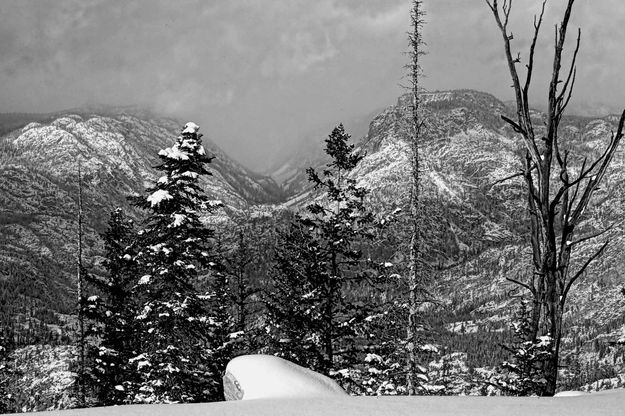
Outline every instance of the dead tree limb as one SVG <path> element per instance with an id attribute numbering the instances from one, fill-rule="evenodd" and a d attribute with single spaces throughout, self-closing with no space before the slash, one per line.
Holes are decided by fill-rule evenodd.
<path id="1" fill-rule="evenodd" d="M 559 352 L 562 336 L 562 318 L 567 296 L 573 284 L 587 271 L 590 266 L 606 249 L 608 241 L 604 242 L 599 249 L 587 258 L 579 270 L 574 273 L 570 271 L 573 258 L 573 249 L 581 243 L 605 234 L 609 229 L 575 239 L 575 235 L 595 192 L 605 176 L 622 139 L 625 121 L 625 110 L 621 116 L 616 129 L 600 156 L 593 158 L 585 155 L 578 175 L 572 179 L 569 174 L 570 152 L 559 132 L 560 123 L 572 97 L 577 71 L 576 65 L 581 43 L 581 28 L 578 32 L 570 63 L 563 70 L 563 56 L 574 0 L 568 0 L 560 23 L 554 27 L 554 49 L 546 115 L 546 134 L 539 133 L 532 124 L 529 96 L 535 67 L 535 53 L 547 2 L 543 1 L 540 13 L 534 17 L 533 32 L 528 54 L 524 84 L 521 85 L 517 65 L 521 60 L 513 55 L 511 43 L 513 37 L 508 27 L 513 0 L 485 0 L 501 33 L 507 63 L 514 90 L 516 105 L 516 118 L 501 115 L 503 119 L 522 140 L 526 150 L 523 175 L 527 194 L 526 200 L 530 223 L 530 238 L 534 271 L 531 278 L 531 284 L 512 278 L 507 279 L 525 289 L 532 289 L 531 333 L 529 341 L 535 341 L 539 335 L 549 335 L 553 340 L 552 356 L 545 361 L 542 371 L 547 382 L 540 395 L 554 395 L 556 386 L 559 362 Z M 520 176 L 516 174 L 509 178 Z"/>

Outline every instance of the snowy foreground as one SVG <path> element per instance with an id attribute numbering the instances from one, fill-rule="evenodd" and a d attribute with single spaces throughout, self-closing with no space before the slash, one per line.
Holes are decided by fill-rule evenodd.
<path id="1" fill-rule="evenodd" d="M 58 416 L 190 416 L 280 416 L 284 415 L 303 416 L 314 415 L 333 416 L 393 415 L 430 416 L 536 416 L 542 415 L 557 416 L 607 415 L 620 416 L 625 415 L 625 390 L 614 390 L 572 397 L 538 398 L 484 397 L 346 397 L 334 396 L 294 399 L 265 399 L 222 402 L 206 404 L 166 405 L 139 405 L 46 412 L 45 415 Z"/>
<path id="2" fill-rule="evenodd" d="M 470 396 L 362 397 L 349 397 L 332 379 L 277 357 L 262 355 L 248 355 L 235 358 L 228 364 L 224 378 L 224 391 L 233 401 L 200 404 L 158 405 L 134 405 L 46 412 L 45 416 L 212 416 L 237 416 L 241 415 L 266 416 L 305 416 L 309 415 L 338 416 L 388 415 L 455 416 L 527 416 L 600 415 L 625 416 L 625 389 L 614 390 L 595 393 L 569 392 L 561 393 L 559 397 L 547 398 L 485 397 Z"/>

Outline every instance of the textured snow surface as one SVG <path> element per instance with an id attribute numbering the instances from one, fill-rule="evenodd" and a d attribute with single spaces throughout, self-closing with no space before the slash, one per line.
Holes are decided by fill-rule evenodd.
<path id="1" fill-rule="evenodd" d="M 174 405 L 138 405 L 46 412 L 41 414 L 48 416 L 225 416 L 363 416 L 367 415 L 453 416 L 618 416 L 625 415 L 625 390 L 621 389 L 573 397 L 539 398 L 483 397 L 464 396 L 460 397 L 423 396 L 411 397 L 350 397 L 330 396 L 313 398 L 248 400 L 202 404 Z"/>
<path id="2" fill-rule="evenodd" d="M 174 145 L 173 147 L 160 150 L 158 154 L 167 158 L 177 160 L 189 160 L 189 158 L 188 154 L 180 150 L 178 146 Z"/>
<path id="3" fill-rule="evenodd" d="M 169 192 L 165 190 L 158 190 L 154 192 L 154 193 L 147 197 L 147 201 L 150 202 L 152 207 L 153 207 L 160 204 L 163 200 L 168 200 L 173 198 Z"/>
<path id="4" fill-rule="evenodd" d="M 345 391 L 333 380 L 325 376 L 278 357 L 267 355 L 245 355 L 231 359 L 226 368 L 226 372 L 230 373 L 237 381 L 243 391 L 243 400 L 277 398 L 311 397 L 335 395 L 346 395 Z"/>
<path id="5" fill-rule="evenodd" d="M 200 127 L 196 124 L 193 122 L 190 122 L 186 123 L 182 133 L 192 133 L 190 134 L 196 133 L 199 129 Z"/>

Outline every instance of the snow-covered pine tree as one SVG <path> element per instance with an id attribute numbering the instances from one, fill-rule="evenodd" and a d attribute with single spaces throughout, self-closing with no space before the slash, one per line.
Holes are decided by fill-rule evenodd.
<path id="1" fill-rule="evenodd" d="M 267 324 L 270 351 L 298 364 L 315 370 L 329 372 L 321 343 L 321 335 L 324 331 L 323 309 L 321 305 L 329 300 L 325 299 L 321 288 L 328 276 L 325 267 L 325 260 L 318 243 L 303 224 L 301 216 L 296 216 L 294 221 L 278 233 L 279 242 L 274 255 L 274 265 L 271 275 L 273 284 L 264 296 L 267 310 Z"/>
<path id="2" fill-rule="evenodd" d="M 134 317 L 138 330 L 137 354 L 129 360 L 140 378 L 129 393 L 128 400 L 135 402 L 187 402 L 221 400 L 221 373 L 225 364 L 222 347 L 229 329 L 223 297 L 227 282 L 216 266 L 212 248 L 213 231 L 200 220 L 200 213 L 210 211 L 214 206 L 202 190 L 198 178 L 211 173 L 205 168 L 212 158 L 206 155 L 196 123 L 187 123 L 176 143 L 172 147 L 159 151 L 161 164 L 156 168 L 164 173 L 147 191 L 148 196 L 135 198 L 135 204 L 149 212 L 145 228 L 139 232 L 139 250 L 135 258 L 141 270 L 132 293 L 139 299 L 138 314 Z M 209 277 L 210 284 L 202 290 L 199 284 L 202 277 Z"/>
<path id="3" fill-rule="evenodd" d="M 273 341 L 279 344 L 284 355 L 297 362 L 325 374 L 330 374 L 335 370 L 345 368 L 358 361 L 356 339 L 358 335 L 357 327 L 368 314 L 367 306 L 355 298 L 353 288 L 363 284 L 365 267 L 360 267 L 363 255 L 360 248 L 364 241 L 371 236 L 370 230 L 375 218 L 365 207 L 366 189 L 357 186 L 356 181 L 347 176 L 364 156 L 354 152 L 354 145 L 348 143 L 350 137 L 340 124 L 326 140 L 326 153 L 332 158 L 321 174 L 311 168 L 306 171 L 315 188 L 322 191 L 322 199 L 307 206 L 306 213 L 298 214 L 281 237 L 277 248 L 276 263 L 273 275 L 273 292 L 268 295 L 268 325 Z"/>
<path id="4" fill-rule="evenodd" d="M 263 286 L 267 281 L 273 249 L 275 243 L 276 216 L 266 216 L 259 212 L 247 211 L 230 217 L 234 221 L 219 231 L 222 236 L 220 247 L 224 252 L 224 260 L 225 272 L 228 276 L 230 301 L 232 305 L 231 314 L 236 335 L 231 342 L 235 353 L 247 354 L 258 351 L 264 346 L 263 326 L 258 318 L 264 311 L 259 295 Z"/>
<path id="5" fill-rule="evenodd" d="M 522 298 L 515 322 L 511 326 L 515 335 L 515 341 L 513 345 L 503 346 L 512 356 L 512 361 L 504 361 L 501 366 L 503 372 L 495 379 L 495 383 L 505 394 L 513 396 L 522 396 L 541 395 L 547 383 L 542 370 L 545 362 L 551 358 L 553 339 L 549 336 L 541 336 L 534 340 L 528 335 L 532 332 L 530 309 L 528 300 Z"/>
<path id="6" fill-rule="evenodd" d="M 13 407 L 13 399 L 10 391 L 13 374 L 14 372 L 11 368 L 11 358 L 8 337 L 5 336 L 4 331 L 0 331 L 0 413 L 8 413 L 14 410 Z"/>
<path id="7" fill-rule="evenodd" d="M 87 360 L 90 367 L 89 389 L 94 392 L 98 405 L 108 405 L 123 404 L 126 400 L 126 385 L 134 379 L 135 373 L 134 369 L 129 367 L 128 360 L 135 356 L 134 333 L 134 322 L 132 318 L 136 313 L 136 300 L 131 297 L 131 288 L 135 285 L 136 263 L 133 259 L 136 255 L 134 223 L 126 216 L 120 207 L 109 214 L 108 229 L 103 235 L 106 259 L 104 265 L 108 273 L 104 279 L 88 274 L 84 274 L 88 284 L 95 292 L 85 299 L 85 316 L 90 322 L 87 335 L 96 338 L 97 344 L 90 347 Z"/>

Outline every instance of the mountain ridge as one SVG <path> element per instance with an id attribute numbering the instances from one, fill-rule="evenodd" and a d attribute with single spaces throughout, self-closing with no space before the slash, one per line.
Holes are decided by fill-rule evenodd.
<path id="1" fill-rule="evenodd" d="M 133 218 L 140 218 L 141 213 L 129 205 L 127 196 L 142 193 L 146 183 L 157 179 L 157 172 L 153 167 L 158 161 L 158 151 L 173 144 L 183 124 L 171 118 L 142 118 L 122 111 L 99 116 L 88 111 L 82 114 L 67 113 L 37 117 L 39 121 L 21 120 L 27 124 L 0 137 L 0 278 L 5 283 L 0 291 L 1 319 L 6 321 L 11 315 L 17 320 L 24 337 L 33 336 L 32 322 L 52 328 L 71 327 L 75 293 L 75 256 L 77 240 L 78 176 L 79 160 L 82 177 L 84 206 L 84 253 L 88 268 L 94 273 L 101 273 L 102 245 L 99 235 L 106 227 L 109 213 L 118 206 L 124 208 Z M 271 204 L 282 200 L 282 192 L 271 178 L 253 173 L 231 159 L 208 138 L 203 142 L 208 153 L 216 157 L 207 168 L 214 174 L 203 181 L 204 187 L 211 198 L 222 201 L 225 207 L 215 214 L 224 218 L 231 212 L 244 210 L 255 204 Z"/>
<path id="2" fill-rule="evenodd" d="M 471 90 L 425 92 L 422 97 L 426 131 L 422 144 L 424 205 L 434 224 L 429 231 L 434 253 L 429 260 L 438 271 L 432 292 L 438 296 L 446 321 L 441 330 L 450 343 L 472 336 L 495 340 L 504 331 L 515 308 L 508 276 L 526 276 L 529 269 L 523 183 L 519 177 L 504 180 L 521 169 L 522 144 L 500 116 L 511 112 L 510 106 L 490 94 Z M 59 318 L 49 317 L 55 299 L 63 299 L 64 305 L 73 305 L 72 251 L 75 238 L 76 175 L 74 159 L 55 160 L 53 149 L 84 158 L 86 194 L 92 205 L 85 212 L 91 224 L 86 233 L 86 254 L 96 266 L 101 248 L 97 233 L 104 225 L 104 215 L 126 192 L 141 192 L 144 181 L 155 178 L 152 166 L 159 148 L 171 145 L 182 124 L 172 119 L 146 120 L 127 114 L 114 117 L 67 115 L 21 128 L 0 138 L 0 176 L 7 180 L 0 181 L 0 209 L 12 210 L 1 222 L 0 258 L 12 262 L 0 272 L 0 280 L 15 282 L 16 289 L 3 295 L 6 302 L 13 298 L 41 307 L 39 315 L 47 325 L 59 325 Z M 625 242 L 625 229 L 621 223 L 605 235 L 614 242 L 584 279 L 575 285 L 565 319 L 571 335 L 565 340 L 566 351 L 581 351 L 581 356 L 612 360 L 617 368 L 624 369 L 625 349 L 619 341 L 625 338 L 625 297 L 621 294 L 625 263 L 621 248 Z M 354 144 L 366 156 L 351 174 L 358 184 L 370 190 L 368 201 L 379 213 L 405 206 L 410 197 L 409 124 L 410 95 L 404 95 L 370 121 L 367 134 Z M 214 198 L 223 200 L 230 211 L 242 211 L 259 202 L 268 213 L 274 208 L 299 209 L 321 196 L 308 186 L 303 166 L 292 165 L 301 171 L 291 177 L 290 188 L 286 191 L 265 175 L 255 176 L 205 141 L 208 148 L 219 156 L 208 168 L 215 173 L 205 188 Z M 587 232 L 601 230 L 625 217 L 625 158 L 622 148 L 615 156 L 613 164 L 580 230 Z M 616 116 L 597 117 L 564 117 L 561 131 L 570 151 L 597 155 L 617 120 Z M 486 357 L 483 344 L 466 352 L 470 362 L 493 362 L 498 355 Z M 578 262 L 594 249 L 598 242 L 590 241 L 579 246 Z M 42 280 L 44 284 L 33 299 L 24 298 L 24 292 Z M 114 154 L 123 154 L 118 169 L 110 164 Z M 462 333 L 456 328 L 476 328 L 476 334 Z M 325 161 L 321 158 L 310 164 L 321 169 Z M 571 160 L 572 169 L 579 168 L 580 158 Z M 56 315 L 70 314 L 72 308 L 67 306 Z M 539 111 L 533 112 L 538 123 L 544 115 Z M 573 359 L 573 354 L 564 354 L 563 360 Z M 59 215 L 49 215 L 55 208 L 61 211 Z"/>

